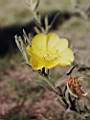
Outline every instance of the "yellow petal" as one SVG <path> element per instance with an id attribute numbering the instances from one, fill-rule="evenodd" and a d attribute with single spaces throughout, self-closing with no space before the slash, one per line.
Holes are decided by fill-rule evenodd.
<path id="1" fill-rule="evenodd" d="M 64 39 L 60 39 L 59 43 L 57 45 L 57 49 L 59 50 L 59 54 L 60 53 L 66 49 L 68 48 L 68 40 L 63 38 Z"/>
<path id="2" fill-rule="evenodd" d="M 26 47 L 26 51 L 29 56 L 31 56 L 32 49 L 29 45 Z"/>
<path id="3" fill-rule="evenodd" d="M 59 65 L 60 62 L 59 59 L 53 59 L 55 60 L 45 61 L 45 68 L 50 69 L 56 67 L 58 65 Z"/>
<path id="4" fill-rule="evenodd" d="M 47 56 L 45 56 L 45 61 L 46 59 L 45 63 L 45 67 L 49 69 L 54 67 L 58 65 L 59 63 L 60 65 L 60 61 L 59 58 L 62 52 L 63 51 L 68 48 L 68 41 L 65 39 L 61 39 L 54 33 L 49 33 L 47 37 Z"/>
<path id="5" fill-rule="evenodd" d="M 57 34 L 53 33 L 49 33 L 47 37 L 47 39 L 48 43 L 47 41 L 48 51 L 52 52 L 50 51 L 61 52 L 67 48 L 68 48 L 68 40 L 66 39 L 60 39 Z"/>
<path id="6" fill-rule="evenodd" d="M 52 50 L 53 51 L 48 51 L 46 56 L 44 58 L 45 63 L 45 67 L 49 69 L 54 67 L 58 65 L 59 63 L 59 55 L 56 51 Z"/>
<path id="7" fill-rule="evenodd" d="M 59 59 L 60 61 L 60 66 L 64 66 L 71 65 L 71 64 L 74 60 L 74 56 L 72 50 L 69 48 L 68 48 L 62 52 Z"/>
<path id="8" fill-rule="evenodd" d="M 32 67 L 34 70 L 38 70 L 43 68 L 45 63 L 44 64 L 44 59 L 39 57 L 36 55 L 32 53 L 31 57 L 30 58 L 29 63 Z"/>
<path id="9" fill-rule="evenodd" d="M 31 44 L 33 53 L 37 54 L 37 55 L 42 57 L 46 52 L 46 42 L 47 36 L 45 34 L 41 33 L 37 35 L 32 39 L 32 46 Z"/>

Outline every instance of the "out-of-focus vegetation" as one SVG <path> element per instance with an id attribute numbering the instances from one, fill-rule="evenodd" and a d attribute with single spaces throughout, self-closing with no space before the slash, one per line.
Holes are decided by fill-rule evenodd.
<path id="1" fill-rule="evenodd" d="M 32 15 L 29 8 L 29 0 L 18 0 L 20 1 L 16 0 L 0 0 L 0 26 L 10 25 L 11 24 L 18 23 L 22 23 L 30 21 L 32 17 Z M 74 0 L 41 0 L 40 3 L 39 11 L 42 13 L 49 11 L 56 10 L 70 10 L 71 12 L 72 8 L 72 1 Z M 90 2 L 89 0 L 80 0 L 80 7 L 86 9 L 87 6 L 89 6 Z"/>

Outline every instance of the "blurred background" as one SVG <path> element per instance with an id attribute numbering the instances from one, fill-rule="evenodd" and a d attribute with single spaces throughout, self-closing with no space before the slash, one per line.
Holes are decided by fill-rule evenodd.
<path id="1" fill-rule="evenodd" d="M 21 1 L 15 0 L 1 0 L 0 3 L 0 26 L 3 27 L 1 26 L 6 26 L 14 24 L 18 24 L 30 22 L 31 18 L 31 14 L 29 6 L 29 0 L 19 0 Z M 53 1 L 49 0 L 50 1 L 46 0 L 41 0 L 40 2 L 39 11 L 43 13 L 55 10 L 67 10 L 71 11 L 71 10 L 73 6 L 71 5 L 74 4 L 75 1 L 73 0 L 55 0 L 57 1 L 51 0 Z M 78 0 L 76 1 L 80 1 L 80 8 L 84 9 L 84 10 L 88 8 L 89 7 L 90 1 L 88 0 Z"/>
<path id="2" fill-rule="evenodd" d="M 31 32 L 34 36 L 35 32 L 33 28 L 35 26 L 34 22 L 32 18 L 32 14 L 29 7 L 29 1 L 31 0 L 0 0 L 0 119 L 4 120 L 62 120 L 66 119 L 71 120 L 77 119 L 82 120 L 76 113 L 72 113 L 72 116 L 68 115 L 70 114 L 64 116 L 63 112 L 64 110 L 62 106 L 57 102 L 56 103 L 55 95 L 47 88 L 41 88 L 44 83 L 40 81 L 41 79 L 37 72 L 32 71 L 32 69 L 26 65 L 24 63 L 22 56 L 18 50 L 15 44 L 14 38 L 15 34 L 23 36 L 23 30 L 24 28 L 27 34 Z M 51 22 L 56 14 L 59 13 L 54 24 L 53 25 L 51 31 L 53 31 L 59 35 L 60 37 L 64 37 L 68 39 L 72 48 L 76 53 L 76 60 L 75 60 L 79 65 L 83 65 L 89 68 L 90 66 L 90 0 L 75 0 L 77 1 L 71 0 L 40 0 L 39 11 L 43 19 L 45 14 L 48 15 L 49 22 Z M 86 86 L 89 95 L 90 97 L 90 71 L 88 70 L 78 73 L 77 73 L 79 76 L 84 78 L 84 82 Z M 53 78 L 52 82 L 60 80 L 62 76 L 66 71 L 66 69 L 64 69 L 56 68 L 51 71 L 51 75 Z M 90 108 L 90 102 L 86 100 L 85 102 L 86 102 L 89 108 Z M 88 119 L 89 120 L 90 120 L 90 115 Z"/>

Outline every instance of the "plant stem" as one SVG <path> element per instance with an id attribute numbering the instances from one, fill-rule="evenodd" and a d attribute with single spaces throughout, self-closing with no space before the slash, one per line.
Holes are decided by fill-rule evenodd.
<path id="1" fill-rule="evenodd" d="M 43 79 L 49 86 L 56 94 L 57 92 L 57 91 L 53 84 L 50 82 L 50 78 L 48 77 L 44 77 L 44 79 Z"/>
<path id="2" fill-rule="evenodd" d="M 44 80 L 53 91 L 57 96 L 57 98 L 62 106 L 65 108 L 66 108 L 64 102 L 63 102 L 61 97 L 55 87 L 50 81 L 50 78 L 48 77 L 44 77 L 43 82 Z"/>

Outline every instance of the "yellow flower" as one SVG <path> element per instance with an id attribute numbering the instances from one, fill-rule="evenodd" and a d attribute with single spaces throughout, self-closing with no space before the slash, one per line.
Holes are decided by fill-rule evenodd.
<path id="1" fill-rule="evenodd" d="M 48 33 L 47 35 L 43 33 L 39 33 L 41 34 L 37 34 L 32 40 L 31 47 L 29 46 L 27 46 L 26 51 L 28 55 L 28 56 L 30 59 L 29 58 L 29 63 L 32 67 L 34 70 L 38 70 L 43 68 L 44 66 L 46 69 L 50 69 L 58 65 L 62 66 L 66 66 L 69 65 L 73 62 L 74 58 L 74 56 L 72 51 L 69 47 L 68 49 L 68 40 L 66 39 L 59 38 L 58 35 L 57 35 L 54 33 Z"/>

